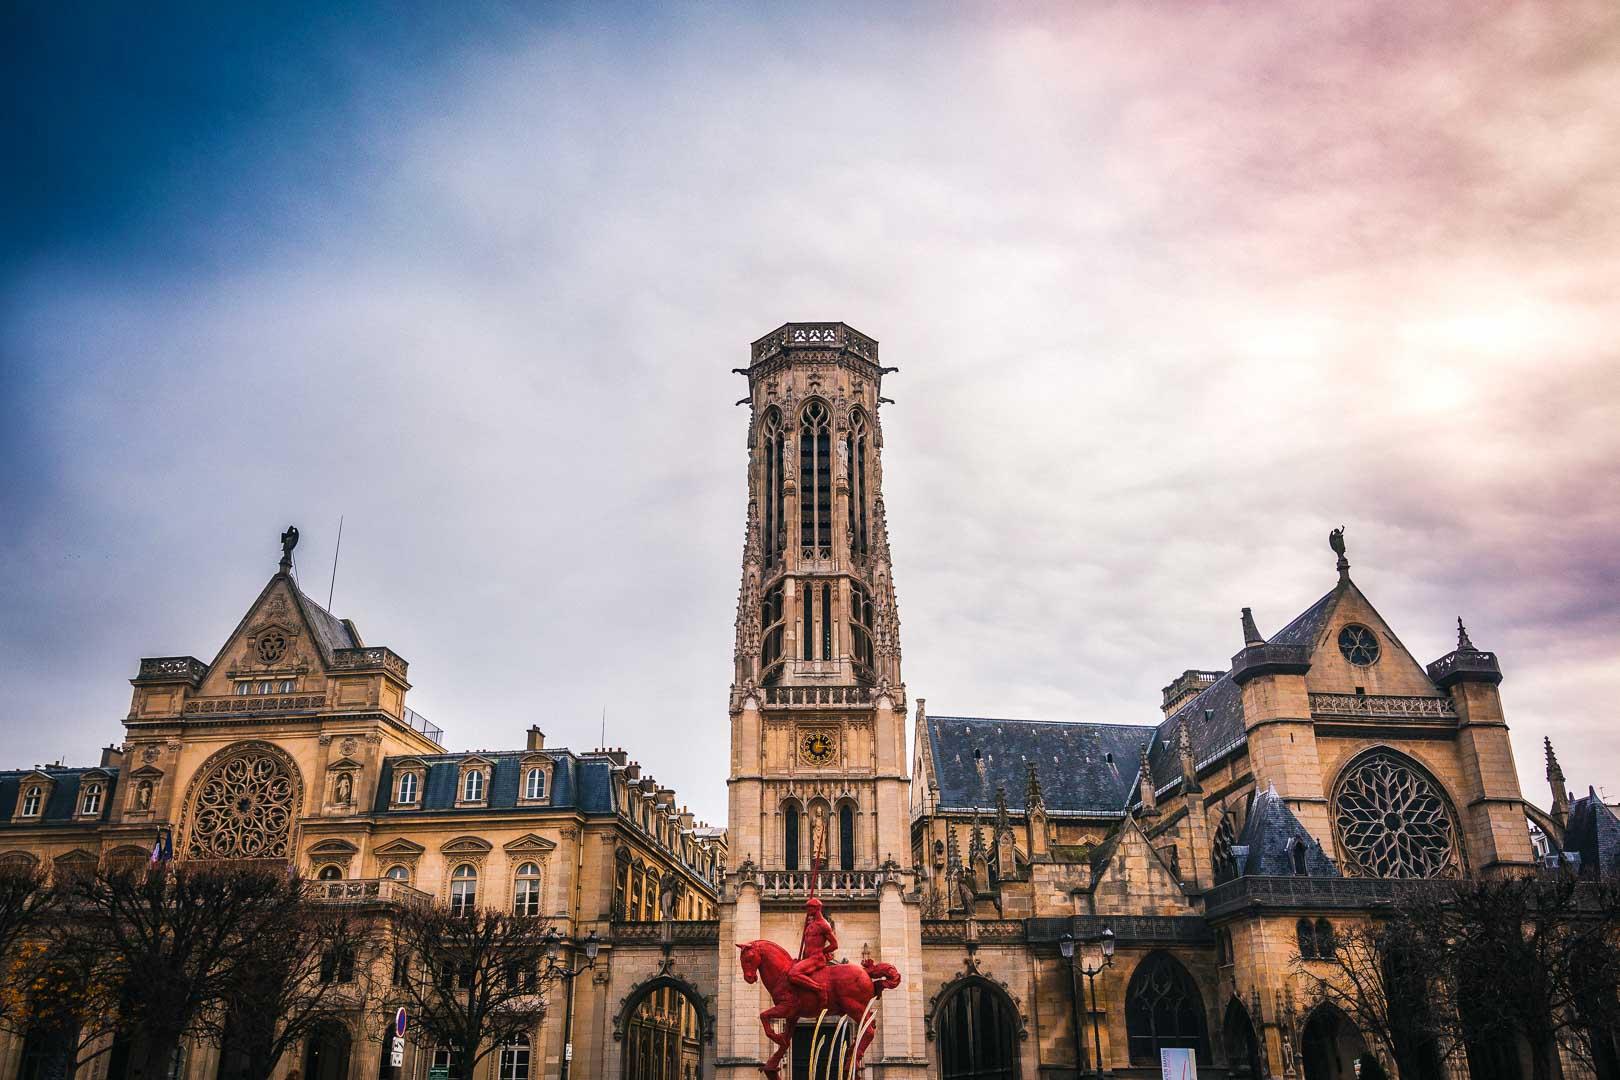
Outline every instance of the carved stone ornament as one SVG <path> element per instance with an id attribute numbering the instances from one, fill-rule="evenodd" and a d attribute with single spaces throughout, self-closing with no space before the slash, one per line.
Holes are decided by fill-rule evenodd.
<path id="1" fill-rule="evenodd" d="M 225 750 L 223 759 L 207 767 L 192 799 L 188 854 L 195 859 L 284 858 L 289 854 L 289 840 L 300 786 L 285 755 L 267 744 L 251 743 Z"/>
<path id="2" fill-rule="evenodd" d="M 351 736 L 343 739 L 340 745 L 340 752 L 346 757 L 354 754 L 358 747 L 357 740 Z"/>
<path id="3" fill-rule="evenodd" d="M 1335 801 L 1335 826 L 1341 848 L 1346 854 L 1345 869 L 1354 875 L 1385 878 L 1430 878 L 1454 876 L 1458 869 L 1457 828 L 1447 800 L 1434 783 L 1411 763 L 1391 752 L 1373 752 L 1353 763 L 1340 780 Z"/>
<path id="4" fill-rule="evenodd" d="M 147 745 L 141 752 L 141 759 L 144 763 L 149 764 L 153 763 L 158 757 L 160 753 L 159 748 L 155 745 Z"/>

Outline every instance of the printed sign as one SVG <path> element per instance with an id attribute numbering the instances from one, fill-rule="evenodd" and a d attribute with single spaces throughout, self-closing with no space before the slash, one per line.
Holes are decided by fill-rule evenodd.
<path id="1" fill-rule="evenodd" d="M 391 1041 L 390 1056 L 390 1066 L 397 1068 L 402 1067 L 404 1062 L 404 1055 L 405 1043 L 403 1039 L 396 1035 Z"/>
<path id="2" fill-rule="evenodd" d="M 447 1065 L 445 1066 L 433 1066 L 428 1069 L 428 1080 L 448 1080 L 449 1074 L 449 1069 Z"/>
<path id="3" fill-rule="evenodd" d="M 1161 1066 L 1161 1080 L 1197 1080 L 1196 1051 L 1189 1048 L 1162 1048 L 1160 1052 Z"/>

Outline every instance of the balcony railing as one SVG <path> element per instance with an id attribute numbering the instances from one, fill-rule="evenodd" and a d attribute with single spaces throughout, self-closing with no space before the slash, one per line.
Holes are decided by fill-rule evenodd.
<path id="1" fill-rule="evenodd" d="M 243 714 L 261 714 L 322 709 L 326 703 L 326 695 L 319 693 L 295 693 L 291 694 L 238 694 L 193 698 L 185 703 L 184 712 L 188 715 L 218 713 Z"/>
<path id="2" fill-rule="evenodd" d="M 1099 937 L 1105 927 L 1112 930 L 1119 944 L 1184 943 L 1198 943 L 1211 941 L 1214 935 L 1203 916 L 1172 916 L 1080 915 L 1063 917 L 1042 917 L 1029 920 L 1028 935 L 1031 942 L 1056 943 L 1063 933 L 1070 933 L 1078 940 L 1090 940 Z"/>
<path id="3" fill-rule="evenodd" d="M 658 921 L 613 922 L 611 933 L 614 944 L 681 944 L 710 945 L 717 944 L 719 939 L 719 920 L 662 920 Z"/>
<path id="4" fill-rule="evenodd" d="M 1312 714 L 1320 715 L 1408 719 L 1412 718 L 1425 719 L 1431 718 L 1453 720 L 1458 716 L 1454 702 L 1448 697 L 1325 693 L 1311 693 L 1309 699 Z"/>
<path id="5" fill-rule="evenodd" d="M 410 728 L 423 734 L 430 740 L 439 745 L 443 745 L 443 729 L 431 723 L 423 715 L 408 707 L 404 707 L 402 721 Z"/>
<path id="6" fill-rule="evenodd" d="M 823 707 L 866 705 L 872 701 L 872 688 L 865 686 L 847 686 L 774 686 L 765 688 L 766 704 L 772 706 Z"/>
<path id="7" fill-rule="evenodd" d="M 402 882 L 387 878 L 314 880 L 308 883 L 310 899 L 324 903 L 367 904 L 425 904 L 431 902 L 431 896 Z"/>
<path id="8" fill-rule="evenodd" d="M 752 344 L 752 361 L 757 364 L 789 347 L 809 347 L 844 348 L 872 362 L 878 362 L 878 343 L 841 323 L 789 323 L 758 340 Z"/>
<path id="9" fill-rule="evenodd" d="M 1022 920 L 984 920 L 963 918 L 947 920 L 925 919 L 922 924 L 922 941 L 927 944 L 964 944 L 971 943 L 979 945 L 1008 944 L 1022 944 L 1027 938 L 1026 922 Z"/>
<path id="10" fill-rule="evenodd" d="M 1501 679 L 1500 667 L 1495 653 L 1474 649 L 1459 649 L 1426 666 L 1427 673 L 1432 681 L 1443 687 L 1471 677 L 1477 680 L 1499 683 Z"/>
<path id="11" fill-rule="evenodd" d="M 1240 685 L 1255 677 L 1268 674 L 1302 674 L 1310 668 L 1310 656 L 1306 647 L 1296 645 L 1262 643 L 1248 646 L 1232 658 L 1231 678 Z"/>
<path id="12" fill-rule="evenodd" d="M 798 870 L 764 870 L 758 872 L 763 895 L 768 898 L 796 898 L 809 896 L 813 885 L 816 894 L 840 898 L 877 896 L 883 879 L 883 871 L 874 869 L 864 870 L 824 870 L 820 871 Z"/>
<path id="13" fill-rule="evenodd" d="M 405 679 L 408 668 L 407 662 L 387 647 L 342 648 L 333 652 L 333 670 L 352 671 L 374 669 L 381 669 L 397 675 L 401 679 Z"/>
<path id="14" fill-rule="evenodd" d="M 1367 908 L 1391 904 L 1395 901 L 1400 883 L 1389 879 L 1273 876 L 1244 876 L 1217 886 L 1206 894 L 1206 914 L 1214 915 L 1247 907 Z"/>

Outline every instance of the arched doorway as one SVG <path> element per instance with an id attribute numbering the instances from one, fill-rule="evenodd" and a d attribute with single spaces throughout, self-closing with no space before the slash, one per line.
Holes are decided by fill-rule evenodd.
<path id="1" fill-rule="evenodd" d="M 351 1039 L 348 1029 L 340 1023 L 328 1021 L 317 1026 L 307 1040 L 304 1067 L 304 1080 L 348 1080 Z"/>
<path id="2" fill-rule="evenodd" d="M 1013 1005 L 1004 991 L 984 979 L 969 978 L 956 985 L 938 1005 L 934 1023 L 941 1080 L 1018 1080 L 1017 1044 L 1020 1025 Z"/>
<path id="3" fill-rule="evenodd" d="M 1210 1062 L 1203 1001 L 1195 980 L 1182 964 L 1167 952 L 1155 952 L 1148 955 L 1133 972 L 1126 991 L 1125 1004 L 1130 1063 L 1134 1065 L 1157 1067 L 1160 1049 L 1179 1048 L 1195 1049 L 1199 1063 Z"/>
<path id="4" fill-rule="evenodd" d="M 1259 1042 L 1253 1023 L 1247 1009 L 1238 998 L 1233 997 L 1228 1004 L 1222 1025 L 1222 1038 L 1230 1075 L 1235 1078 L 1242 1077 L 1257 1080 L 1264 1075 L 1260 1064 Z"/>
<path id="5" fill-rule="evenodd" d="M 1323 1003 L 1312 1011 L 1303 1030 L 1301 1044 L 1305 1080 L 1383 1080 L 1385 1074 L 1375 1055 L 1371 1053 L 1358 1029 L 1334 1005 Z"/>
<path id="6" fill-rule="evenodd" d="M 705 1043 L 712 1041 L 712 1024 L 700 997 L 693 988 L 675 979 L 664 977 L 655 979 L 640 987 L 621 1015 L 615 1035 L 621 1042 L 621 1076 L 626 1080 L 693 1080 L 701 1076 Z"/>
<path id="7" fill-rule="evenodd" d="M 78 1038 L 77 1030 L 64 1026 L 33 1026 L 28 1029 L 23 1045 L 17 1080 L 69 1080 L 74 1071 Z"/>

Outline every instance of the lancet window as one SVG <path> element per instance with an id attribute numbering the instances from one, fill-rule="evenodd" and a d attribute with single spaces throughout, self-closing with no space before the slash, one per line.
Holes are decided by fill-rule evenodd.
<path id="1" fill-rule="evenodd" d="M 833 643 L 834 620 L 832 606 L 832 583 L 823 581 L 805 583 L 802 588 L 801 613 L 802 620 L 801 639 L 801 657 L 805 660 L 826 660 L 835 658 Z"/>
<path id="2" fill-rule="evenodd" d="M 783 466 L 785 453 L 786 434 L 783 430 L 780 412 L 774 406 L 766 411 L 761 426 L 759 450 L 762 461 L 761 489 L 763 494 L 763 510 L 761 524 L 761 543 L 765 569 L 773 568 L 781 561 L 786 538 Z"/>
<path id="3" fill-rule="evenodd" d="M 783 813 L 784 829 L 784 868 L 788 870 L 799 870 L 800 850 L 800 815 L 796 806 L 789 804 Z"/>
<path id="4" fill-rule="evenodd" d="M 761 681 L 763 685 L 773 685 L 780 677 L 784 657 L 785 617 L 784 584 L 779 582 L 765 593 L 761 606 Z"/>
<path id="5" fill-rule="evenodd" d="M 859 409 L 851 413 L 849 430 L 846 436 L 846 451 L 850 496 L 850 526 L 852 551 L 855 556 L 863 558 L 868 554 L 870 534 L 870 503 L 868 457 L 869 432 L 866 418 Z"/>
<path id="6" fill-rule="evenodd" d="M 850 622 L 851 626 L 851 645 L 857 674 L 870 679 L 874 665 L 874 653 L 871 628 L 875 615 L 875 608 L 871 594 L 864 586 L 852 580 L 850 584 L 851 600 Z"/>
<path id="7" fill-rule="evenodd" d="M 801 547 L 806 558 L 830 558 L 832 546 L 832 476 L 830 415 L 825 404 L 819 401 L 812 401 L 802 411 L 800 429 L 800 466 L 799 493 Z"/>

